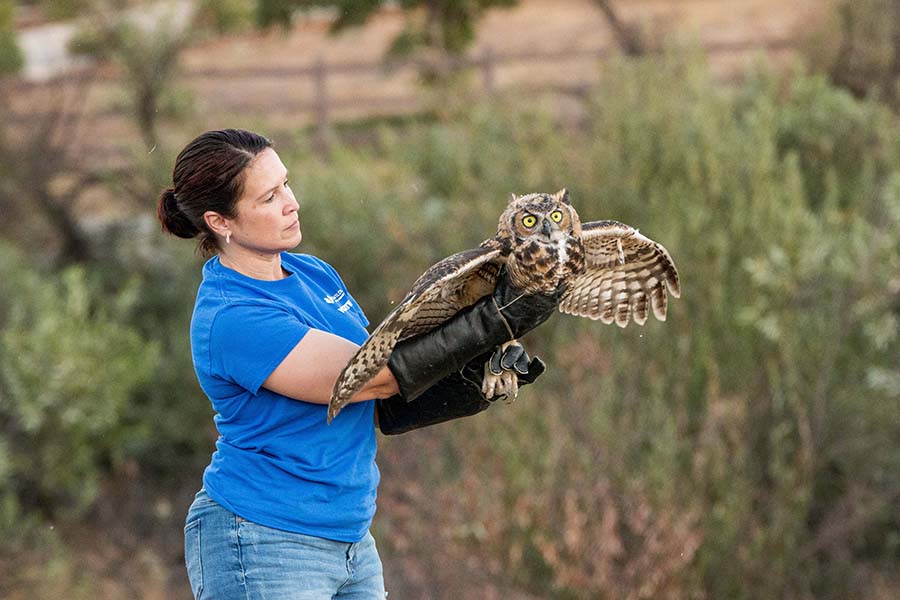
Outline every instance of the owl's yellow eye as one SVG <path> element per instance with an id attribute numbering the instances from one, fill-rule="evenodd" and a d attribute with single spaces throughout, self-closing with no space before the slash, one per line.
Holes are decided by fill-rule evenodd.
<path id="1" fill-rule="evenodd" d="M 523 226 L 530 228 L 536 224 L 537 220 L 536 216 L 530 215 L 525 215 L 522 220 Z"/>
<path id="2" fill-rule="evenodd" d="M 550 214 L 550 218 L 555 222 L 558 223 L 562 220 L 563 216 L 562 212 L 560 211 L 554 211 Z"/>

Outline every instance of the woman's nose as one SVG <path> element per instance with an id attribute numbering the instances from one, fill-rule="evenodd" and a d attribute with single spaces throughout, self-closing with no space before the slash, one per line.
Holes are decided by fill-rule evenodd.
<path id="1" fill-rule="evenodd" d="M 285 210 L 286 214 L 293 212 L 297 212 L 299 209 L 299 203 L 294 196 L 292 192 L 289 196 L 289 200 L 286 204 Z"/>

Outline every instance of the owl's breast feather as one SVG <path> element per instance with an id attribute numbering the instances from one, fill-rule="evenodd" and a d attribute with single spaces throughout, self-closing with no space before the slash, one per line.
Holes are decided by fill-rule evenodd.
<path id="1" fill-rule="evenodd" d="M 569 241 L 568 238 L 563 238 L 557 241 L 558 249 L 558 255 L 557 257 L 559 265 L 561 266 L 565 265 L 568 261 L 569 257 L 568 250 L 568 245 Z"/>
<path id="2" fill-rule="evenodd" d="M 553 293 L 561 283 L 584 271 L 584 252 L 581 240 L 575 237 L 566 236 L 561 238 L 544 241 L 534 240 L 525 241 L 517 246 L 506 260 L 512 284 L 528 293 L 539 293 L 544 294 Z"/>

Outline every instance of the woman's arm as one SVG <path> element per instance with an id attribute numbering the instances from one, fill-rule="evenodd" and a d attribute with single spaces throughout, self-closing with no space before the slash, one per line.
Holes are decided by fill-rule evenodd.
<path id="1" fill-rule="evenodd" d="M 334 385 L 341 371 L 348 363 L 358 349 L 357 345 L 336 335 L 318 329 L 310 329 L 279 365 L 263 383 L 263 387 L 288 397 L 319 404 L 328 404 Z M 388 398 L 399 391 L 396 380 L 388 368 L 384 367 L 349 401 L 356 402 L 378 398 Z"/>
<path id="2" fill-rule="evenodd" d="M 406 401 L 411 401 L 446 376 L 462 368 L 472 359 L 504 342 L 521 335 L 540 324 L 557 310 L 562 287 L 552 294 L 526 295 L 508 282 L 505 274 L 501 274 L 494 292 L 458 313 L 435 329 L 398 343 L 392 351 L 389 362 L 361 390 L 351 397 L 350 402 L 389 397 L 401 391 Z M 357 351 L 358 346 L 338 336 L 319 330 L 311 329 L 263 383 L 264 387 L 286 396 L 316 403 L 328 404 L 338 376 Z"/>

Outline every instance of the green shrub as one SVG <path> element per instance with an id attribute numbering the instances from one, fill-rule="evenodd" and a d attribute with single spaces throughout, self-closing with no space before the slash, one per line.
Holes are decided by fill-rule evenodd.
<path id="1" fill-rule="evenodd" d="M 3 400 L 0 412 L 4 427 L 0 441 L 0 500 L 3 504 L 4 532 L 15 527 L 17 513 L 41 515 L 45 518 L 70 518 L 80 515 L 97 496 L 99 479 L 106 466 L 122 457 L 116 433 L 134 388 L 146 381 L 158 361 L 159 347 L 146 342 L 129 323 L 138 288 L 127 283 L 111 294 L 104 294 L 81 267 L 72 267 L 55 276 L 31 271 L 23 257 L 4 247 L 0 276 L 5 289 L 0 320 L 0 396 Z"/>

